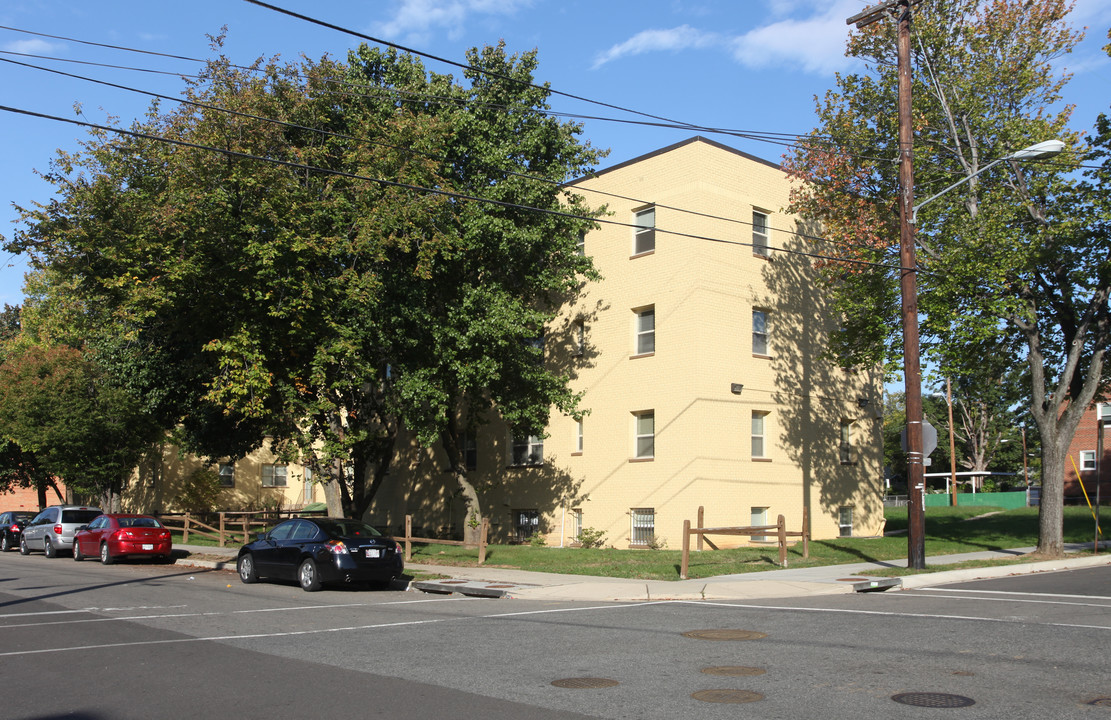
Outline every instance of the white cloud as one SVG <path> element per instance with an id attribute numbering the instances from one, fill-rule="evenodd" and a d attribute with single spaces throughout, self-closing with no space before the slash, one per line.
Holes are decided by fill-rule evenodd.
<path id="1" fill-rule="evenodd" d="M 596 57 L 593 67 L 595 69 L 607 63 L 620 58 L 658 51 L 676 51 L 694 48 L 704 48 L 722 44 L 724 40 L 720 35 L 697 30 L 686 25 L 675 28 L 660 30 L 646 30 L 619 44 L 613 46 Z"/>
<path id="2" fill-rule="evenodd" d="M 2 45 L 5 51 L 29 54 L 44 54 L 55 53 L 61 50 L 62 45 L 54 44 L 41 39 L 35 38 L 15 41 Z"/>
<path id="3" fill-rule="evenodd" d="M 531 4 L 531 0 L 397 0 L 396 9 L 391 19 L 376 25 L 376 32 L 388 38 L 405 37 L 419 39 L 434 28 L 447 28 L 449 36 L 458 37 L 463 31 L 466 19 L 476 14 L 493 15 L 511 15 L 519 8 Z"/>
<path id="4" fill-rule="evenodd" d="M 850 29 L 845 20 L 861 9 L 861 3 L 856 0 L 842 0 L 810 17 L 786 19 L 761 26 L 735 38 L 732 44 L 734 58 L 743 65 L 754 69 L 785 65 L 798 67 L 807 72 L 824 75 L 850 67 L 854 62 L 844 56 L 846 38 Z M 787 0 L 772 0 L 776 9 L 785 10 L 804 3 Z"/>

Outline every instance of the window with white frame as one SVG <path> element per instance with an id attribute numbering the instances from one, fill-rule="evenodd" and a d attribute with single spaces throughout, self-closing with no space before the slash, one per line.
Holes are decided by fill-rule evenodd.
<path id="1" fill-rule="evenodd" d="M 840 435 L 839 452 L 841 464 L 847 465 L 855 463 L 853 452 L 852 443 L 852 421 L 843 419 L 840 424 Z"/>
<path id="2" fill-rule="evenodd" d="M 1096 468 L 1096 451 L 1092 450 L 1085 451 L 1080 451 L 1080 469 L 1083 471 L 1094 471 Z"/>
<path id="3" fill-rule="evenodd" d="M 571 510 L 572 516 L 572 527 L 573 537 L 577 540 L 581 537 L 583 526 L 583 512 L 581 508 L 575 508 Z"/>
<path id="4" fill-rule="evenodd" d="M 1111 403 L 1099 403 L 1097 406 L 1097 420 L 1111 421 Z"/>
<path id="5" fill-rule="evenodd" d="M 646 546 L 652 543 L 655 537 L 655 515 L 654 508 L 633 508 L 631 511 L 631 544 Z"/>
<path id="6" fill-rule="evenodd" d="M 584 320 L 580 319 L 574 322 L 572 327 L 573 337 L 573 354 L 576 356 L 581 356 L 585 353 L 586 347 L 586 326 Z"/>
<path id="7" fill-rule="evenodd" d="M 519 436 L 515 435 L 512 440 L 512 451 L 511 464 L 515 466 L 543 465 L 543 439 L 537 435 Z"/>
<path id="8" fill-rule="evenodd" d="M 753 250 L 754 254 L 765 256 L 769 256 L 768 233 L 768 215 L 762 212 L 752 211 Z"/>
<path id="9" fill-rule="evenodd" d="M 766 527 L 768 524 L 768 507 L 751 507 L 750 514 L 750 527 Z M 765 542 L 769 539 L 767 535 L 753 535 L 750 540 L 757 542 Z"/>
<path id="10" fill-rule="evenodd" d="M 751 415 L 751 450 L 752 458 L 765 458 L 767 449 L 766 444 L 766 423 L 768 412 L 753 411 Z"/>
<path id="11" fill-rule="evenodd" d="M 585 256 L 585 232 L 579 232 L 577 239 L 577 244 L 576 253 L 580 256 Z"/>
<path id="12" fill-rule="evenodd" d="M 584 421 L 580 419 L 576 421 L 576 441 L 575 452 L 582 454 L 584 447 Z"/>
<path id="13" fill-rule="evenodd" d="M 636 338 L 635 355 L 642 355 L 655 353 L 655 317 L 654 306 L 635 310 L 636 317 L 635 322 Z"/>
<path id="14" fill-rule="evenodd" d="M 234 463 L 219 463 L 219 483 L 220 487 L 228 488 L 232 488 L 235 486 L 234 479 Z"/>
<path id="15" fill-rule="evenodd" d="M 654 458 L 654 438 L 655 432 L 654 411 L 634 412 L 634 457 L 640 459 Z"/>
<path id="16" fill-rule="evenodd" d="M 839 508 L 838 517 L 839 533 L 840 537 L 852 537 L 853 533 L 853 506 L 843 506 Z"/>
<path id="17" fill-rule="evenodd" d="M 287 466 L 275 464 L 264 464 L 261 466 L 262 482 L 262 487 L 287 487 Z"/>
<path id="18" fill-rule="evenodd" d="M 634 213 L 634 255 L 637 255 L 654 251 L 655 247 L 654 231 L 655 227 L 655 211 L 654 206 Z"/>
<path id="19" fill-rule="evenodd" d="M 477 437 L 474 430 L 463 431 L 460 441 L 464 462 L 464 466 L 467 471 L 472 471 L 477 470 L 478 451 L 477 450 Z"/>
<path id="20" fill-rule="evenodd" d="M 514 528 L 515 540 L 518 542 L 525 542 L 538 533 L 539 529 L 539 515 L 537 510 L 533 509 L 513 510 Z"/>
<path id="21" fill-rule="evenodd" d="M 752 313 L 752 353 L 756 355 L 763 355 L 767 357 L 769 348 L 768 343 L 768 320 L 766 311 L 760 310 L 754 310 Z"/>
<path id="22" fill-rule="evenodd" d="M 308 504 L 313 502 L 313 470 L 309 467 L 305 467 L 303 473 L 304 484 L 303 491 L 303 501 Z"/>

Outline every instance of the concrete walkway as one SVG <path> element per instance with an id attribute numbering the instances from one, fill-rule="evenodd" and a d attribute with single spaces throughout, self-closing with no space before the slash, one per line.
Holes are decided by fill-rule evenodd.
<path id="1" fill-rule="evenodd" d="M 406 566 L 409 571 L 445 575 L 442 579 L 411 582 L 409 589 L 442 594 L 456 593 L 479 597 L 575 601 L 734 600 L 778 598 L 885 590 L 889 588 L 910 588 L 980 579 L 1084 567 L 1111 565 L 1111 554 L 993 567 L 943 571 L 896 578 L 880 578 L 871 573 L 881 568 L 906 567 L 906 559 L 755 572 L 684 581 L 643 580 L 534 572 L 506 568 L 441 566 L 411 562 Z M 177 545 L 178 564 L 233 569 L 238 547 L 218 548 L 201 546 Z M 926 565 L 932 567 L 976 559 L 1016 557 L 1031 552 L 1035 548 L 1020 548 L 1006 551 L 987 551 L 926 558 Z M 1090 549 L 1090 543 L 1066 547 L 1070 551 Z M 209 556 L 205 559 L 195 559 L 196 555 Z"/>

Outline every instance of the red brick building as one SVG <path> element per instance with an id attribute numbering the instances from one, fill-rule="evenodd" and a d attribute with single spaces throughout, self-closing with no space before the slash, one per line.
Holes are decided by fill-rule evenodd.
<path id="1" fill-rule="evenodd" d="M 36 489 L 32 488 L 16 488 L 11 491 L 0 493 L 0 512 L 19 510 L 35 512 L 41 509 L 38 502 Z M 47 492 L 47 504 L 54 504 L 64 502 L 64 498 L 59 498 L 54 489 L 50 488 Z M 60 489 L 65 492 L 64 486 L 59 485 Z"/>
<path id="2" fill-rule="evenodd" d="M 1111 444 L 1111 403 L 1097 403 L 1087 411 L 1081 420 L 1069 449 L 1069 457 L 1065 462 L 1064 496 L 1071 501 L 1087 504 L 1084 497 L 1086 491 L 1089 500 L 1094 504 L 1096 496 L 1096 468 L 1098 464 L 1100 476 L 1099 494 L 1102 505 L 1111 504 Z M 1103 456 L 1097 460 L 1098 428 L 1097 418 L 1101 418 L 1108 424 L 1104 426 L 1103 448 Z M 1079 469 L 1083 487 L 1078 480 L 1076 469 Z"/>

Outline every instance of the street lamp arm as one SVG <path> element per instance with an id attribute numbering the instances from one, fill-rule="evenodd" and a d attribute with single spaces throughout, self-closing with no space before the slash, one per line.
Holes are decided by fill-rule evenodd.
<path id="1" fill-rule="evenodd" d="M 974 178 L 998 164 L 1013 158 L 1011 155 L 1003 158 L 996 160 L 981 168 L 974 173 L 966 176 L 937 193 L 926 199 L 918 203 L 913 207 L 911 220 L 912 224 L 917 224 L 917 213 L 921 207 L 965 183 L 969 182 Z"/>

